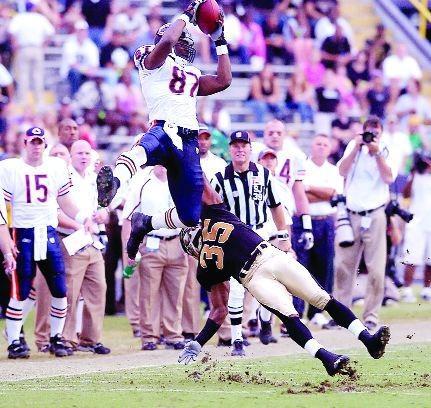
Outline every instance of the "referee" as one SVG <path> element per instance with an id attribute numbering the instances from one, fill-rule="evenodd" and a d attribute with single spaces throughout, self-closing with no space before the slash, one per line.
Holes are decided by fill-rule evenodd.
<path id="1" fill-rule="evenodd" d="M 229 210 L 264 238 L 268 240 L 268 235 L 265 230 L 265 224 L 268 220 L 268 207 L 278 231 L 278 237 L 280 241 L 280 249 L 288 252 L 291 248 L 290 241 L 283 209 L 277 194 L 273 189 L 273 179 L 268 169 L 251 161 L 251 141 L 248 133 L 244 131 L 238 131 L 231 134 L 229 148 L 232 161 L 223 172 L 217 172 L 211 182 L 215 189 L 222 197 Z M 231 330 L 233 346 L 232 355 L 240 356 L 245 355 L 242 334 L 242 320 L 244 293 L 244 288 L 233 279 L 231 279 L 228 307 L 231 321 Z M 260 316 L 262 323 L 262 328 L 260 336 L 262 342 L 267 345 L 272 337 L 269 311 L 261 309 Z"/>

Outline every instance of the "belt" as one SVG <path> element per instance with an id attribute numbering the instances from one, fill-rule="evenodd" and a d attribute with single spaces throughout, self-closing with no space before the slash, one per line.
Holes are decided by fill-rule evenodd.
<path id="1" fill-rule="evenodd" d="M 326 215 L 322 216 L 311 216 L 311 219 L 314 220 L 324 220 L 328 218 L 332 217 L 332 215 Z"/>
<path id="2" fill-rule="evenodd" d="M 352 214 L 363 216 L 364 216 L 373 212 L 385 206 L 384 205 L 384 204 L 376 208 L 368 210 L 358 211 L 354 211 L 347 208 L 347 211 Z"/>
<path id="3" fill-rule="evenodd" d="M 178 237 L 179 235 L 168 236 L 166 237 L 153 234 L 148 234 L 147 237 L 151 237 L 160 239 L 162 241 L 170 241 Z"/>
<path id="4" fill-rule="evenodd" d="M 179 136 L 186 136 L 197 137 L 198 135 L 198 130 L 195 130 L 186 128 L 179 126 L 178 125 Z M 160 126 L 165 126 L 163 125 L 167 122 L 164 120 L 154 120 L 152 123 L 153 126 L 157 125 Z"/>
<path id="5" fill-rule="evenodd" d="M 261 242 L 255 249 L 251 254 L 249 258 L 245 263 L 243 267 L 240 272 L 239 277 L 243 279 L 244 278 L 246 277 L 248 272 L 258 256 L 262 254 L 262 250 L 269 247 L 269 243 Z"/>

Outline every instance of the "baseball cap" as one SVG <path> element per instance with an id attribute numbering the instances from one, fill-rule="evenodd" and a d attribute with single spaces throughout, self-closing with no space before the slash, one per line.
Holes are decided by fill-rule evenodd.
<path id="1" fill-rule="evenodd" d="M 200 135 L 205 133 L 209 135 L 211 135 L 211 132 L 210 132 L 208 127 L 204 124 L 199 124 L 199 128 L 198 133 Z"/>
<path id="2" fill-rule="evenodd" d="M 251 143 L 251 140 L 249 135 L 248 132 L 244 131 L 236 131 L 236 132 L 231 133 L 229 145 L 237 141 L 242 141 L 247 143 Z"/>
<path id="3" fill-rule="evenodd" d="M 259 153 L 258 158 L 258 160 L 260 160 L 267 155 L 273 155 L 276 159 L 277 157 L 277 153 L 273 149 L 267 148 L 268 149 L 264 149 Z"/>
<path id="4" fill-rule="evenodd" d="M 45 134 L 43 129 L 39 127 L 32 127 L 28 129 L 25 134 L 26 138 L 26 140 L 30 140 L 29 141 L 37 138 L 42 139 L 40 140 L 45 141 Z"/>

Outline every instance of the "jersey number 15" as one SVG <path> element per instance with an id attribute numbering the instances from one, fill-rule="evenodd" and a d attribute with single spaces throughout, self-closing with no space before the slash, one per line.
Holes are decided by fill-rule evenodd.
<path id="1" fill-rule="evenodd" d="M 34 194 L 37 194 L 36 200 L 42 203 L 47 201 L 48 193 L 48 188 L 46 184 L 47 175 L 34 175 Z M 26 189 L 26 195 L 27 203 L 32 203 L 32 186 L 31 179 L 32 179 L 31 175 L 25 175 Z"/>

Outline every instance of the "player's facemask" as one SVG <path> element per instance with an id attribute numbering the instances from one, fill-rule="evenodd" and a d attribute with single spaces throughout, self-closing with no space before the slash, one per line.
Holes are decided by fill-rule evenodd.
<path id="1" fill-rule="evenodd" d="M 193 63 L 196 53 L 194 46 L 194 42 L 189 32 L 185 29 L 184 29 L 178 41 L 175 45 L 173 49 L 173 53 L 177 56 L 183 59 L 189 63 L 189 64 Z M 159 28 L 156 34 L 154 41 L 156 45 L 160 40 L 167 29 L 171 25 L 168 23 Z"/>
<path id="2" fill-rule="evenodd" d="M 183 228 L 180 233 L 180 242 L 182 247 L 185 252 L 197 259 L 199 258 L 199 254 L 202 247 L 202 229 L 200 225 L 193 227 Z"/>

